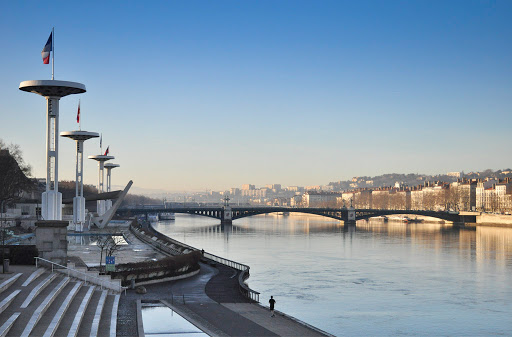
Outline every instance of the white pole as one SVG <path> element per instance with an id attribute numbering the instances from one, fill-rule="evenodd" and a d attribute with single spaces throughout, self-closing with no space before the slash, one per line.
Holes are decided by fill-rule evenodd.
<path id="1" fill-rule="evenodd" d="M 52 55 L 53 53 L 52 58 L 52 80 L 54 80 L 54 51 L 55 47 L 54 40 L 54 27 L 52 27 Z"/>

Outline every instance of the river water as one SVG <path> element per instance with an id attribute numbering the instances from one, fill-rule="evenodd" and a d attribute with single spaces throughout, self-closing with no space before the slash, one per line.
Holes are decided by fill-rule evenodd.
<path id="1" fill-rule="evenodd" d="M 448 224 L 359 222 L 356 227 L 345 229 L 342 222 L 322 217 L 309 215 L 262 215 L 235 220 L 231 228 L 221 228 L 218 220 L 197 216 L 176 214 L 176 221 L 154 223 L 157 230 L 175 239 L 197 248 L 250 266 L 251 275 L 247 282 L 251 288 L 261 293 L 260 301 L 267 306 L 271 294 L 277 300 L 275 308 L 337 336 L 467 336 L 512 335 L 512 228 L 482 227 L 471 230 L 460 230 Z"/>

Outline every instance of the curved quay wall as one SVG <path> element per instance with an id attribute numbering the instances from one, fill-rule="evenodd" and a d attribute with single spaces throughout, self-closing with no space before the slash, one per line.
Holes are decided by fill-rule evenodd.
<path id="1" fill-rule="evenodd" d="M 132 223 L 130 229 L 134 235 L 142 241 L 151 245 L 162 253 L 172 255 L 179 255 L 188 253 L 192 251 L 200 251 L 196 248 L 185 244 L 170 238 L 154 229 L 149 223 L 136 226 Z M 239 287 L 240 292 L 246 297 L 252 301 L 259 302 L 259 297 L 260 293 L 249 288 L 244 282 L 250 275 L 250 267 L 246 265 L 205 252 L 202 257 L 208 260 L 225 265 L 236 270 L 240 271 L 238 279 Z M 147 230 L 150 235 L 145 234 Z"/>

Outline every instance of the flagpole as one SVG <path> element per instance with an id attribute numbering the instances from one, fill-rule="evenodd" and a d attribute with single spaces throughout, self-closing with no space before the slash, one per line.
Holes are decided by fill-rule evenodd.
<path id="1" fill-rule="evenodd" d="M 52 27 L 52 55 L 53 53 L 52 62 L 52 80 L 54 80 L 54 51 L 55 47 L 54 40 L 54 27 Z"/>

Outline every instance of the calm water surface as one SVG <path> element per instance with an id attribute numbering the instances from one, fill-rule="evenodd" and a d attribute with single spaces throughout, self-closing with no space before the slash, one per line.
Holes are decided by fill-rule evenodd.
<path id="1" fill-rule="evenodd" d="M 421 336 L 426 335 L 449 336 L 465 336 L 512 335 L 512 228 L 480 227 L 475 230 L 457 230 L 450 225 L 434 224 L 412 224 L 372 222 L 358 223 L 356 228 L 344 229 L 342 222 L 321 217 L 308 215 L 279 216 L 274 214 L 257 216 L 236 220 L 231 228 L 221 228 L 216 219 L 176 214 L 176 221 L 156 223 L 155 228 L 166 235 L 200 249 L 249 265 L 251 269 L 251 277 L 247 280 L 250 287 L 260 292 L 260 301 L 267 306 L 271 294 L 277 300 L 275 308 L 338 336 Z"/>

